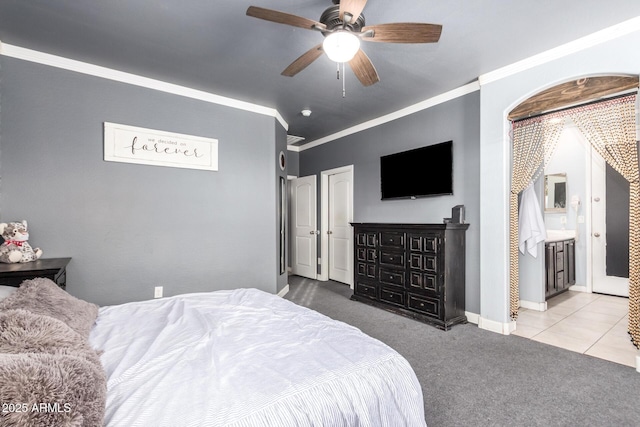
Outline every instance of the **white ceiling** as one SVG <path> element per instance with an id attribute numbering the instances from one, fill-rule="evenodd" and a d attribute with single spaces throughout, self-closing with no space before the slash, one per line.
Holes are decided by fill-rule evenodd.
<path id="1" fill-rule="evenodd" d="M 322 40 L 321 33 L 251 18 L 244 14 L 248 6 L 254 5 L 318 20 L 322 12 L 333 3 L 329 0 L 37 0 L 0 0 L 0 42 L 144 76 L 277 109 L 289 125 L 289 134 L 304 137 L 306 143 L 406 107 L 474 81 L 481 75 L 640 15 L 640 0 L 546 0 L 526 1 L 504 0 L 369 0 L 363 12 L 369 25 L 392 22 L 424 22 L 444 25 L 439 43 L 417 45 L 366 43 L 362 47 L 377 69 L 381 82 L 364 88 L 347 67 L 346 74 L 346 97 L 342 98 L 342 82 L 336 79 L 336 65 L 323 56 L 293 78 L 279 75 L 292 61 Z M 309 108 L 313 113 L 308 119 L 299 112 Z"/>

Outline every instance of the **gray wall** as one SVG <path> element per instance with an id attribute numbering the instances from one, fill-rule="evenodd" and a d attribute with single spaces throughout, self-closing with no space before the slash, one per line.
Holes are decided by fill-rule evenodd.
<path id="1" fill-rule="evenodd" d="M 291 151 L 286 152 L 287 158 L 287 171 L 290 176 L 299 176 L 299 152 Z"/>
<path id="2" fill-rule="evenodd" d="M 275 182 L 275 187 L 276 191 L 275 195 L 277 219 L 276 235 L 277 275 L 277 293 L 282 290 L 288 285 L 288 275 L 287 271 L 288 261 L 288 200 L 288 186 L 287 179 L 289 158 L 287 150 L 286 133 L 285 129 L 278 125 L 275 130 L 275 134 L 274 155 L 273 160 L 276 165 Z M 280 232 L 280 214 L 283 218 L 284 231 L 284 242 L 281 249 Z M 280 251 L 283 250 L 284 260 L 284 270 L 280 274 Z M 280 166 L 280 155 L 281 151 L 285 157 L 285 168 L 283 171 Z M 284 190 L 281 195 L 280 184 L 280 178 L 284 179 Z M 279 197 L 283 197 L 284 208 L 282 208 Z"/>
<path id="3" fill-rule="evenodd" d="M 479 152 L 480 124 L 480 97 L 478 91 L 439 105 L 358 133 L 300 152 L 300 176 L 319 175 L 321 171 L 354 164 L 354 222 L 428 223 L 442 223 L 443 217 L 451 217 L 451 207 L 460 204 L 465 205 L 467 222 L 471 224 L 467 233 L 466 270 L 466 311 L 480 313 L 480 256 L 479 252 L 480 172 Z M 451 140 L 454 142 L 454 194 L 413 200 L 380 200 L 380 179 L 379 156 Z"/>
<path id="4" fill-rule="evenodd" d="M 153 286 L 164 286 L 164 295 L 244 287 L 254 287 L 273 293 L 280 289 L 276 232 L 276 139 L 283 135 L 275 118 L 10 58 L 0 56 L 0 220 L 5 221 L 28 219 L 30 227 L 30 243 L 43 249 L 45 257 L 73 257 L 68 269 L 68 292 L 101 305 L 153 298 Z M 219 172 L 108 162 L 103 161 L 103 125 L 104 121 L 219 139 Z"/>

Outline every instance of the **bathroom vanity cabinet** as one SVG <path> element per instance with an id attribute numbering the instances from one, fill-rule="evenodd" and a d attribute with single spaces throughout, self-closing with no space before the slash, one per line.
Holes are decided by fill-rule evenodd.
<path id="1" fill-rule="evenodd" d="M 545 242 L 545 282 L 546 286 L 545 291 L 545 298 L 548 299 L 567 290 L 571 286 L 575 284 L 575 238 L 562 240 Z"/>

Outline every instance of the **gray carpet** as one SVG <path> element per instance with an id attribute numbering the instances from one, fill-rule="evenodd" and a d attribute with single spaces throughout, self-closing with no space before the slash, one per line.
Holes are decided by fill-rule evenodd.
<path id="1" fill-rule="evenodd" d="M 428 325 L 361 303 L 348 300 L 352 292 L 347 285 L 334 282 L 319 282 L 295 276 L 289 276 L 290 291 L 284 298 L 356 327 L 392 347 L 410 362 L 422 386 L 424 396 L 426 421 L 429 427 L 450 426 L 640 426 L 640 374 L 633 368 L 565 350 L 516 336 L 505 336 L 479 329 L 475 324 L 458 325 L 445 332 Z"/>

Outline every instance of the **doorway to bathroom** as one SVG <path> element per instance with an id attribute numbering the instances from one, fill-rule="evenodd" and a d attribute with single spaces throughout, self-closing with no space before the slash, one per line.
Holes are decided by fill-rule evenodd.
<path id="1" fill-rule="evenodd" d="M 547 241 L 575 239 L 575 277 L 574 290 L 629 297 L 629 183 L 603 159 L 568 118 L 557 145 L 544 170 L 544 192 L 543 196 L 544 220 L 547 231 Z"/>

